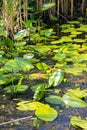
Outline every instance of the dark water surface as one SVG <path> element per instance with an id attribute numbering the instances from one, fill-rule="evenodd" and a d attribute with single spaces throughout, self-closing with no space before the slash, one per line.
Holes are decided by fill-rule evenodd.
<path id="1" fill-rule="evenodd" d="M 64 106 L 54 106 L 56 105 L 52 106 L 58 111 L 58 116 L 54 121 L 50 122 L 39 121 L 40 125 L 40 127 L 36 129 L 39 130 L 76 130 L 75 128 L 70 125 L 70 117 L 73 116 L 81 116 L 84 120 L 87 116 L 87 108 L 76 108 L 68 107 L 68 108 Z M 18 101 L 22 99 L 24 100 L 27 96 L 27 100 L 29 100 L 28 97 L 28 92 L 26 93 L 17 95 L 17 98 L 13 98 L 13 99 L 8 95 L 9 96 L 1 95 L 0 96 L 0 123 L 5 122 L 12 120 L 18 119 L 24 117 L 30 116 L 34 117 L 34 112 L 28 111 L 22 111 L 16 110 L 16 105 Z M 0 125 L 0 130 L 36 130 L 33 126 L 33 118 L 29 118 L 31 119 L 26 119 L 16 122 L 4 125 Z M 79 88 L 83 89 L 87 88 L 86 74 L 82 75 L 84 76 L 75 77 L 71 76 L 72 77 L 67 77 L 72 79 L 71 81 L 66 83 L 66 82 L 58 86 L 58 88 L 61 88 L 63 92 L 70 88 L 75 88 L 76 81 L 78 84 L 79 82 Z M 87 98 L 85 98 L 85 102 L 87 102 Z M 83 81 L 85 82 L 80 82 Z M 85 80 L 82 80 L 83 79 Z M 19 100 L 16 100 L 17 99 Z"/>

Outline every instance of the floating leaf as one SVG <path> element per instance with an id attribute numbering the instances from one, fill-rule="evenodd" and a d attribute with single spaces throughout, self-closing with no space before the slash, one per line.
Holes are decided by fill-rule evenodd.
<path id="1" fill-rule="evenodd" d="M 45 29 L 47 30 L 42 30 L 41 29 L 40 34 L 48 37 L 49 36 L 53 34 L 53 32 L 54 34 L 53 29 Z"/>
<path id="2" fill-rule="evenodd" d="M 39 102 L 34 102 L 26 101 L 22 101 L 17 104 L 18 105 L 17 109 L 20 110 L 26 111 L 27 110 L 36 110 L 41 107 L 45 107 L 43 106 L 45 105 Z"/>
<path id="3" fill-rule="evenodd" d="M 32 59 L 34 56 L 34 54 L 30 53 L 23 55 L 23 58 L 26 59 Z"/>
<path id="4" fill-rule="evenodd" d="M 54 121 L 52 120 L 56 119 L 57 115 L 57 111 L 48 105 L 43 105 L 45 106 L 41 107 L 35 111 L 35 115 L 40 119 L 46 121 Z"/>
<path id="5" fill-rule="evenodd" d="M 68 89 L 68 93 L 69 92 L 75 95 L 80 98 L 86 97 L 87 95 L 87 89 L 81 90 L 79 89 L 81 88 L 76 88 L 78 89 Z"/>
<path id="6" fill-rule="evenodd" d="M 47 70 L 49 67 L 46 63 L 42 62 L 41 63 L 37 63 L 36 66 L 39 70 Z"/>
<path id="7" fill-rule="evenodd" d="M 72 118 L 71 116 L 70 122 L 73 126 L 77 128 L 78 127 L 83 128 L 81 129 L 87 130 L 87 120 L 80 119 L 82 118 L 80 117 L 73 116 Z"/>
<path id="8" fill-rule="evenodd" d="M 24 111 L 29 110 L 33 110 L 34 111 L 35 109 L 35 115 L 40 119 L 46 121 L 53 121 L 57 116 L 57 111 L 51 107 L 49 105 L 38 102 L 31 102 L 27 101 L 24 101 L 20 102 L 16 105 L 18 105 L 17 109 L 20 110 Z"/>
<path id="9" fill-rule="evenodd" d="M 15 72 L 19 72 L 20 70 L 27 71 L 28 71 L 33 68 L 33 65 L 24 59 L 22 58 L 15 58 L 14 60 L 10 60 L 5 64 L 4 68 L 9 71 Z"/>
<path id="10" fill-rule="evenodd" d="M 87 41 L 84 39 L 73 39 L 73 42 L 79 43 L 83 43 Z"/>
<path id="11" fill-rule="evenodd" d="M 52 86 L 57 86 L 58 85 L 63 81 L 64 75 L 63 71 L 60 69 L 56 70 L 54 73 L 53 72 L 49 78 L 48 84 L 48 88 Z"/>
<path id="12" fill-rule="evenodd" d="M 54 95 L 50 95 L 44 99 L 46 100 L 46 101 L 53 104 L 63 104 L 64 103 L 62 99 L 62 97 Z"/>
<path id="13" fill-rule="evenodd" d="M 69 92 L 67 92 L 67 93 L 63 95 L 63 101 L 64 101 L 66 105 L 73 107 L 78 107 L 76 108 L 81 107 L 86 107 L 87 105 L 85 102 L 73 94 Z"/>

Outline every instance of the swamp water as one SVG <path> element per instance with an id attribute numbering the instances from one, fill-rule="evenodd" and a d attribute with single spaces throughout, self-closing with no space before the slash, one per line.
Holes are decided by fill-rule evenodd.
<path id="1" fill-rule="evenodd" d="M 62 36 L 57 38 L 52 32 L 52 29 L 47 31 L 47 29 L 44 35 L 35 34 L 31 36 L 31 39 L 35 40 L 36 39 L 37 44 L 35 45 L 27 45 L 22 48 L 21 46 L 18 46 L 19 55 L 17 56 L 19 57 L 21 52 L 26 56 L 25 54 L 30 53 L 34 54 L 34 59 L 32 59 L 32 63 L 34 66 L 34 68 L 28 72 L 14 72 L 17 74 L 21 73 L 21 76 L 23 73 L 24 77 L 22 83 L 23 84 L 29 85 L 29 87 L 26 91 L 21 93 L 17 93 L 16 95 L 4 94 L 3 90 L 1 89 L 2 92 L 0 96 L 0 128 L 2 130 L 54 130 L 76 130 L 76 128 L 71 125 L 70 122 L 70 118 L 74 116 L 79 116 L 83 119 L 87 119 L 87 107 L 75 107 L 74 102 L 73 103 L 69 105 L 63 104 L 53 104 L 49 103 L 56 111 L 57 110 L 58 114 L 57 118 L 55 120 L 51 121 L 44 121 L 38 120 L 37 125 L 41 125 L 37 128 L 34 127 L 34 119 L 35 115 L 33 111 L 21 111 L 16 109 L 17 105 L 18 102 L 22 100 L 32 100 L 32 97 L 34 93 L 32 92 L 31 87 L 36 84 L 44 82 L 47 82 L 48 78 L 47 79 L 47 74 L 51 73 L 57 69 L 62 69 L 65 75 L 64 76 L 64 80 L 62 83 L 55 87 L 51 88 L 46 93 L 44 97 L 46 97 L 49 95 L 54 95 L 63 96 L 69 90 L 73 89 L 77 90 L 76 94 L 78 95 L 79 93 L 79 89 L 83 90 L 87 89 L 87 29 L 87 25 L 84 25 L 79 23 L 80 27 L 79 25 L 76 29 L 75 27 L 76 23 L 71 23 L 64 25 L 61 26 L 61 28 Z M 81 97 L 86 104 L 87 102 L 87 90 L 86 90 L 85 94 L 86 96 Z M 42 97 L 41 102 L 46 103 L 48 103 L 44 98 L 43 99 Z M 14 121 L 10 123 L 7 121 L 17 120 L 15 119 L 20 119 L 20 121 Z M 6 62 L 10 60 L 5 60 L 1 65 L 6 63 Z M 10 65 L 11 66 L 8 68 L 14 69 L 11 67 L 15 67 Z M 40 63 L 45 63 L 44 65 L 42 64 L 37 64 Z M 31 116 L 33 117 L 28 118 L 26 117 Z M 38 40 L 37 36 L 40 36 Z M 70 103 L 73 99 L 70 99 Z M 78 130 L 81 129 L 77 127 Z M 25 119 L 21 118 L 25 117 Z M 56 41 L 55 38 L 56 37 Z"/>

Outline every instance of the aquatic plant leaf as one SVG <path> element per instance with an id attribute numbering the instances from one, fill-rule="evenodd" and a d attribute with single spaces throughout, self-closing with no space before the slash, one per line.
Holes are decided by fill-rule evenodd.
<path id="1" fill-rule="evenodd" d="M 17 105 L 19 106 L 15 107 L 19 110 L 25 111 L 28 110 L 33 110 L 34 111 L 35 109 L 35 115 L 40 119 L 46 121 L 50 121 L 54 120 L 57 116 L 57 111 L 51 107 L 47 104 L 45 104 L 38 102 L 37 102 L 23 101 L 19 102 Z"/>
<path id="2" fill-rule="evenodd" d="M 44 11 L 54 7 L 55 5 L 55 3 L 51 2 L 53 3 L 46 3 L 42 5 L 41 10 Z"/>
<path id="3" fill-rule="evenodd" d="M 87 41 L 84 39 L 73 39 L 73 42 L 79 43 L 83 43 Z"/>
<path id="4" fill-rule="evenodd" d="M 48 105 L 44 104 L 44 106 L 39 108 L 35 111 L 35 115 L 40 119 L 46 121 L 54 121 L 52 120 L 56 119 L 57 115 L 57 111 Z"/>
<path id="5" fill-rule="evenodd" d="M 54 34 L 53 29 L 49 28 L 51 29 L 42 30 L 41 29 L 40 34 L 48 37 L 49 36 L 53 34 L 53 32 Z"/>
<path id="6" fill-rule="evenodd" d="M 13 86 L 8 86 L 3 89 L 7 92 L 5 93 L 11 93 L 11 94 L 19 92 L 23 92 L 28 89 L 28 86 L 26 85 L 19 85 L 21 86 L 15 85 L 11 85 Z"/>
<path id="7" fill-rule="evenodd" d="M 33 111 L 38 109 L 39 108 L 45 107 L 44 106 L 44 104 L 39 102 L 34 102 L 26 101 L 22 101 L 17 104 L 18 105 L 17 109 L 20 110 L 26 111 L 27 110 L 33 110 Z M 24 108 L 25 108 L 25 109 L 24 110 Z"/>
<path id="8" fill-rule="evenodd" d="M 44 96 L 45 90 L 45 85 L 47 84 L 42 83 L 41 84 L 37 84 L 37 87 L 35 91 L 34 96 L 33 95 L 34 100 L 39 100 Z"/>
<path id="9" fill-rule="evenodd" d="M 10 60 L 5 64 L 4 69 L 9 70 L 7 71 L 18 72 L 21 70 L 26 71 L 28 71 L 33 68 L 33 65 L 24 59 L 22 58 L 16 58 L 12 60 Z"/>
<path id="10" fill-rule="evenodd" d="M 53 59 L 58 61 L 62 61 L 66 58 L 66 54 L 64 53 L 59 53 L 55 54 L 55 56 L 53 58 Z"/>
<path id="11" fill-rule="evenodd" d="M 33 80 L 34 79 L 47 79 L 48 78 L 47 74 L 38 73 L 34 73 L 29 75 L 29 79 Z"/>
<path id="12" fill-rule="evenodd" d="M 38 63 L 37 62 L 36 66 L 39 70 L 43 70 L 43 71 L 48 69 L 49 67 L 46 63 L 42 62 Z"/>
<path id="13" fill-rule="evenodd" d="M 87 89 L 81 90 L 79 89 L 81 88 L 76 88 L 78 89 L 68 89 L 68 93 L 69 92 L 75 95 L 80 98 L 87 97 Z"/>
<path id="14" fill-rule="evenodd" d="M 87 130 L 87 120 L 81 119 L 81 117 L 79 117 L 73 116 L 72 118 L 71 116 L 70 122 L 73 126 L 77 128 L 78 127 L 83 128 L 81 129 Z"/>
<path id="15" fill-rule="evenodd" d="M 77 30 L 87 32 L 87 25 L 81 24 L 80 23 L 80 28 L 77 28 Z"/>
<path id="16" fill-rule="evenodd" d="M 35 56 L 34 55 L 33 53 L 28 53 L 22 56 L 24 57 L 22 58 L 27 59 L 31 59 Z"/>
<path id="17" fill-rule="evenodd" d="M 54 95 L 50 95 L 44 99 L 46 100 L 46 101 L 53 104 L 63 104 L 64 103 L 62 99 L 62 97 Z"/>
<path id="18" fill-rule="evenodd" d="M 76 108 L 82 107 L 86 107 L 87 105 L 86 103 L 75 95 L 70 92 L 67 92 L 67 93 L 63 95 L 63 100 L 66 105 L 73 107 L 78 107 Z"/>
<path id="19" fill-rule="evenodd" d="M 18 32 L 14 35 L 14 40 L 15 40 L 19 41 L 23 39 L 24 37 L 29 36 L 29 32 L 25 29 L 23 30 L 22 30 Z"/>
<path id="20" fill-rule="evenodd" d="M 52 86 L 57 86 L 58 85 L 63 81 L 64 75 L 63 71 L 60 69 L 57 70 L 50 75 L 48 82 L 48 88 L 50 88 Z"/>

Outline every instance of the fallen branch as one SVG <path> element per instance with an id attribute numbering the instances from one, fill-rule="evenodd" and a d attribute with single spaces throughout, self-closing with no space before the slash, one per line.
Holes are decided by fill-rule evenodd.
<path id="1" fill-rule="evenodd" d="M 0 122 L 0 126 L 5 125 L 16 122 L 27 119 L 29 119 L 33 120 L 34 118 L 31 116 L 26 116 L 28 117 L 24 117 L 16 119 L 9 121 L 1 123 Z"/>

